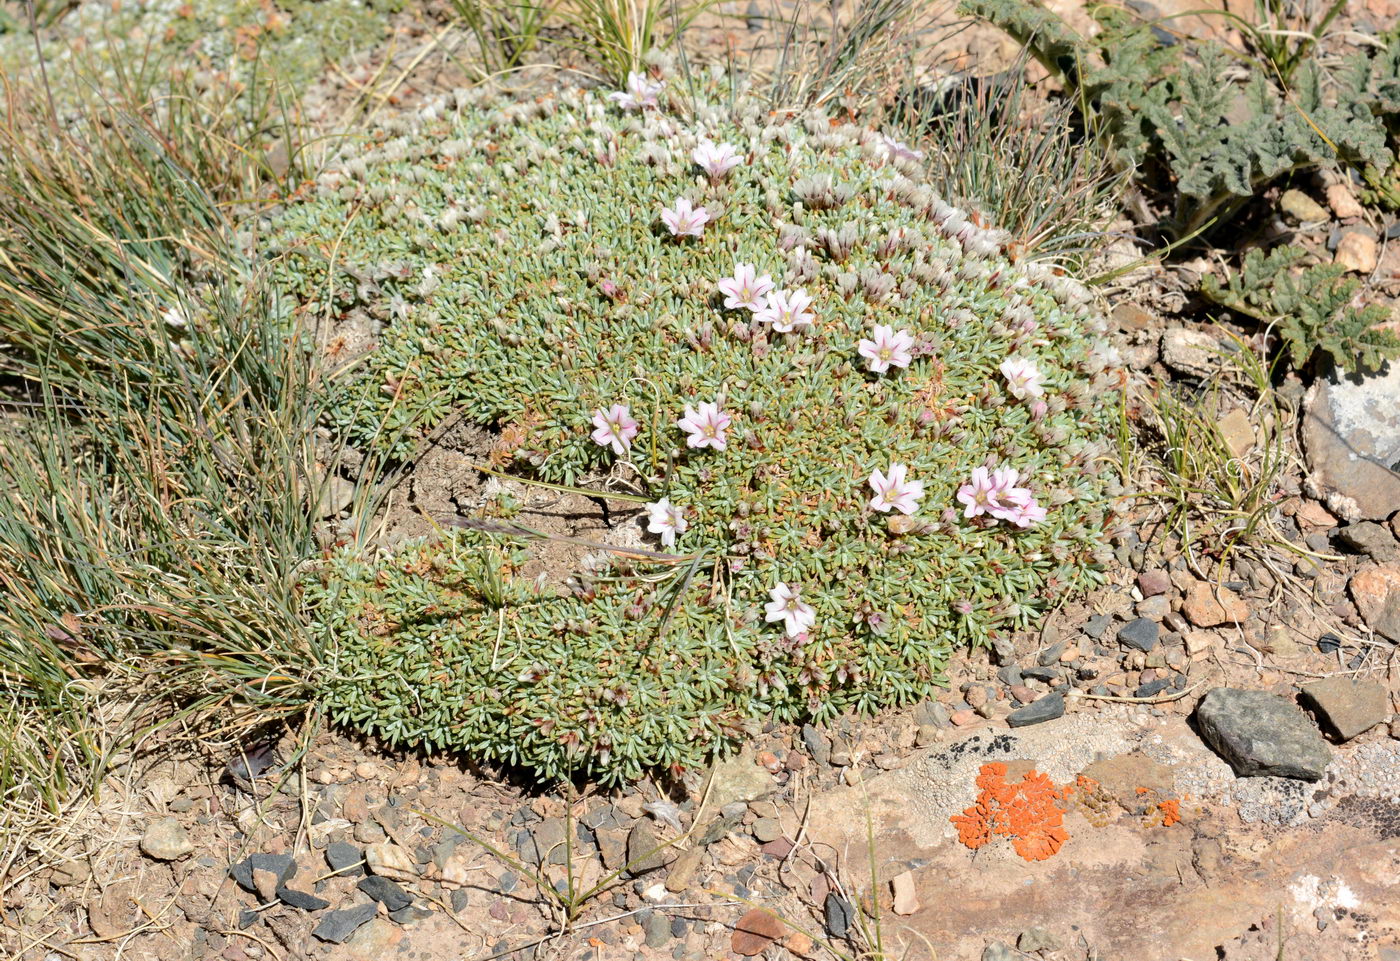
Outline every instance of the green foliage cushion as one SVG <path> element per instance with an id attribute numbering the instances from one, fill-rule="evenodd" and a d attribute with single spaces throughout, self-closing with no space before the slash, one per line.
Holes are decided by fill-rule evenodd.
<path id="1" fill-rule="evenodd" d="M 386 323 L 377 346 L 335 399 L 337 427 L 355 444 L 406 456 L 418 438 L 458 413 L 501 430 L 508 470 L 524 477 L 666 499 L 686 516 L 669 564 L 621 561 L 559 593 L 520 578 L 522 544 L 499 521 L 380 554 L 348 548 L 331 557 L 308 586 L 334 657 L 327 702 L 334 716 L 397 742 L 461 750 L 555 775 L 632 778 L 651 768 L 693 766 L 761 720 L 823 719 L 928 696 L 953 645 L 986 643 L 1099 576 L 1110 493 L 1103 438 L 1116 416 L 1115 383 L 1083 290 L 1044 266 L 1007 261 L 1000 235 L 973 225 L 920 184 L 921 169 L 901 146 L 818 115 L 783 120 L 740 101 L 731 109 L 683 101 L 672 85 L 657 108 L 625 113 L 599 95 L 572 90 L 494 109 L 465 93 L 344 152 L 344 159 L 277 222 L 284 282 L 312 313 L 365 311 Z M 741 262 L 811 296 L 814 324 L 781 334 L 744 308 L 725 309 L 717 287 Z M 1048 515 L 1024 529 L 984 514 L 967 519 L 957 495 L 977 468 L 1013 468 Z M 924 490 L 914 513 L 872 510 L 871 474 L 899 463 Z M 877 374 L 858 349 L 877 324 L 910 332 L 912 360 Z M 731 419 L 724 448 L 689 446 L 677 421 L 700 403 L 716 403 Z M 791 636 L 766 610 L 779 583 L 798 589 L 816 624 Z M 626 404 L 639 429 L 621 453 L 593 439 L 595 412 Z M 718 180 L 701 173 L 691 155 L 701 140 L 734 144 L 745 162 Z M 660 214 L 682 196 L 711 215 L 699 236 L 672 236 Z M 1012 394 L 1002 363 L 1029 359 L 1044 376 L 1044 396 Z"/>

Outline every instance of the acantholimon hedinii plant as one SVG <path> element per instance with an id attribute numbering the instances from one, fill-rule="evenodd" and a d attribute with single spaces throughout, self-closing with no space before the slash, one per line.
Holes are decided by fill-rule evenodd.
<path id="1" fill-rule="evenodd" d="M 820 115 L 776 116 L 740 97 L 713 103 L 655 76 L 637 76 L 617 95 L 572 89 L 512 102 L 464 92 L 353 147 L 278 224 L 284 276 L 312 312 L 366 310 L 386 322 L 377 347 L 335 398 L 336 428 L 354 444 L 399 456 L 451 416 L 498 428 L 507 471 L 529 480 L 638 493 L 637 522 L 667 562 L 627 559 L 557 589 L 518 576 L 528 545 L 499 533 L 501 520 L 380 551 L 345 548 L 323 563 L 308 588 L 331 654 L 325 702 L 334 717 L 398 743 L 452 749 L 554 775 L 623 780 L 656 768 L 692 768 L 763 720 L 817 721 L 920 699 L 936 689 L 949 651 L 1028 624 L 1051 602 L 1100 578 L 1114 477 L 1103 467 L 1117 384 L 1084 289 L 1046 265 L 1008 260 L 1003 238 L 924 186 L 921 157 L 900 142 Z"/>

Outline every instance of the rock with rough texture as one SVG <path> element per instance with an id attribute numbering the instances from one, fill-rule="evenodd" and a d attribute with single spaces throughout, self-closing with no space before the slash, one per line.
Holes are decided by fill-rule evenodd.
<path id="1" fill-rule="evenodd" d="M 1216 338 L 1205 332 L 1184 328 L 1171 328 L 1162 333 L 1161 356 L 1167 366 L 1182 373 L 1203 376 L 1219 368 L 1221 361 L 1219 356 L 1220 346 Z"/>
<path id="2" fill-rule="evenodd" d="M 1233 408 L 1216 421 L 1216 428 L 1221 438 L 1236 459 L 1243 457 L 1254 447 L 1256 440 L 1255 431 L 1248 414 L 1241 408 Z"/>
<path id="3" fill-rule="evenodd" d="M 1366 554 L 1373 560 L 1380 563 L 1388 563 L 1400 561 L 1400 546 L 1388 525 L 1367 521 L 1353 524 L 1338 528 L 1334 536 L 1334 540 L 1353 552 Z"/>
<path id="4" fill-rule="evenodd" d="M 1268 692 L 1223 688 L 1212 689 L 1196 708 L 1196 721 L 1206 743 L 1231 765 L 1238 777 L 1273 776 L 1315 781 L 1321 778 L 1331 758 L 1331 750 L 1313 724 L 1288 700 Z"/>
<path id="5" fill-rule="evenodd" d="M 191 853 L 194 846 L 185 829 L 176 817 L 168 816 L 152 821 L 147 827 L 140 841 L 140 848 L 143 853 L 156 860 L 169 861 L 181 858 Z"/>
<path id="6" fill-rule="evenodd" d="M 1243 623 L 1248 616 L 1248 606 L 1232 591 L 1205 581 L 1196 581 L 1188 589 L 1182 604 L 1182 612 L 1193 625 L 1204 628 L 1234 623 Z"/>
<path id="7" fill-rule="evenodd" d="M 1387 695 L 1385 687 L 1374 681 L 1338 676 L 1312 682 L 1302 688 L 1300 699 L 1304 707 L 1313 712 L 1324 731 L 1335 740 L 1344 742 L 1361 734 L 1384 721 L 1388 713 Z"/>
<path id="8" fill-rule="evenodd" d="M 1061 946 L 1057 938 L 1049 931 L 1041 926 L 1024 930 L 1017 939 L 1017 947 L 1021 952 L 1028 953 L 1039 951 L 1058 951 Z"/>
<path id="9" fill-rule="evenodd" d="M 1021 961 L 1021 957 L 1016 950 L 1001 942 L 991 942 L 985 947 L 981 956 L 981 961 Z"/>
<path id="10" fill-rule="evenodd" d="M 1167 593 L 1172 587 L 1170 576 L 1167 571 L 1157 568 L 1144 571 L 1137 575 L 1136 582 L 1139 590 L 1143 597 L 1147 598 Z"/>
<path id="11" fill-rule="evenodd" d="M 1351 578 L 1349 588 L 1352 599 L 1363 620 L 1372 630 L 1394 642 L 1400 642 L 1400 564 L 1386 564 L 1366 567 L 1355 572 Z"/>
<path id="12" fill-rule="evenodd" d="M 1369 274 L 1375 270 L 1379 259 L 1379 249 L 1376 239 L 1362 230 L 1347 230 L 1342 234 L 1334 255 L 1334 263 L 1350 271 L 1362 274 Z"/>
<path id="13" fill-rule="evenodd" d="M 322 916 L 319 923 L 312 933 L 317 939 L 330 943 L 337 944 L 343 943 L 358 929 L 377 915 L 378 905 L 372 902 L 336 911 L 332 911 Z"/>
<path id="14" fill-rule="evenodd" d="M 893 910 L 897 915 L 908 916 L 917 912 L 920 906 L 917 896 L 914 880 L 911 871 L 904 871 L 894 877 L 891 881 L 891 887 L 893 898 Z"/>
<path id="15" fill-rule="evenodd" d="M 338 841 L 329 844 L 325 852 L 325 859 L 329 867 L 339 876 L 352 877 L 363 876 L 365 872 L 364 857 L 360 849 L 350 842 Z"/>
<path id="16" fill-rule="evenodd" d="M 284 903 L 304 911 L 318 911 L 329 907 L 329 902 L 309 893 L 282 886 L 278 886 L 275 891 L 276 897 Z"/>
<path id="17" fill-rule="evenodd" d="M 413 903 L 413 897 L 397 884 L 383 876 L 371 875 L 361 880 L 357 886 L 361 892 L 378 902 L 383 903 L 388 911 L 395 911 L 408 906 Z"/>
<path id="18" fill-rule="evenodd" d="M 1138 617 L 1124 625 L 1118 632 L 1117 636 L 1120 643 L 1135 650 L 1146 652 L 1153 650 L 1158 643 L 1160 629 L 1158 623 L 1145 617 Z"/>
<path id="19" fill-rule="evenodd" d="M 839 940 L 846 938 L 854 921 L 855 915 L 855 908 L 848 900 L 834 892 L 826 896 L 823 907 L 823 911 L 825 927 L 830 937 Z"/>
<path id="20" fill-rule="evenodd" d="M 419 873 L 411 855 L 407 850 L 391 842 L 367 845 L 364 856 L 369 870 L 374 874 L 394 880 L 411 880 L 417 877 Z"/>
<path id="21" fill-rule="evenodd" d="M 742 957 L 752 957 L 760 954 L 771 944 L 785 936 L 787 932 L 787 926 L 771 912 L 760 908 L 754 908 L 747 912 L 736 925 L 731 940 L 731 950 Z"/>
<path id="22" fill-rule="evenodd" d="M 1400 475 L 1394 468 L 1400 461 L 1400 364 L 1391 363 L 1385 372 L 1356 378 L 1342 378 L 1335 374 L 1318 380 L 1306 396 L 1302 435 L 1312 478 L 1326 496 L 1328 507 L 1348 520 L 1386 520 L 1400 505 Z"/>
<path id="23" fill-rule="evenodd" d="M 772 792 L 776 788 L 772 776 L 756 762 L 756 753 L 750 748 L 745 748 L 738 756 L 720 761 L 716 763 L 710 785 L 708 803 L 715 810 L 737 801 L 751 802 Z"/>
<path id="24" fill-rule="evenodd" d="M 1279 205 L 1282 211 L 1301 223 L 1327 221 L 1331 217 L 1324 208 L 1305 193 L 1297 189 L 1291 189 L 1284 192 L 1279 201 Z"/>
<path id="25" fill-rule="evenodd" d="M 1007 723 L 1013 728 L 1033 725 L 1058 718 L 1064 715 L 1065 707 L 1063 694 L 1055 693 L 1044 696 L 1027 706 L 1011 712 L 1007 717 Z"/>
<path id="26" fill-rule="evenodd" d="M 662 844 L 651 822 L 641 819 L 633 827 L 627 836 L 626 849 L 628 870 L 634 877 L 663 867 L 667 860 L 668 849 L 662 849 Z"/>

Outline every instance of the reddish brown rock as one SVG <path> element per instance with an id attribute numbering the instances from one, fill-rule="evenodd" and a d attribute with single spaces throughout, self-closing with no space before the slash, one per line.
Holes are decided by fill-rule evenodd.
<path id="1" fill-rule="evenodd" d="M 742 957 L 753 957 L 759 955 L 770 944 L 784 937 L 788 930 L 784 923 L 767 910 L 755 908 L 747 912 L 737 924 L 731 939 L 731 950 Z"/>
<path id="2" fill-rule="evenodd" d="M 954 726 L 963 727 L 973 724 L 977 719 L 977 715 L 972 710 L 961 710 L 952 713 L 949 719 Z"/>
<path id="3" fill-rule="evenodd" d="M 1182 612 L 1193 625 L 1204 628 L 1233 623 L 1242 623 L 1248 616 L 1247 604 L 1233 592 L 1210 582 L 1196 581 L 1187 591 L 1182 606 Z"/>
<path id="4" fill-rule="evenodd" d="M 1137 586 L 1144 598 L 1164 594 L 1172 588 L 1171 576 L 1165 571 L 1160 569 L 1152 569 L 1140 573 L 1137 577 Z"/>
<path id="5" fill-rule="evenodd" d="M 1361 617 L 1371 629 L 1393 641 L 1400 641 L 1400 564 L 1377 564 L 1360 569 L 1352 577 L 1350 583 L 1350 594 Z"/>

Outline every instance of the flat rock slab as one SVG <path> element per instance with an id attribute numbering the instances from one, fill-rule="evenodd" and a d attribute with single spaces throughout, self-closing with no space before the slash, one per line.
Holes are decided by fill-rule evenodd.
<path id="1" fill-rule="evenodd" d="M 851 872 L 868 870 L 867 824 L 873 825 L 877 864 L 899 860 L 913 876 L 913 900 L 926 907 L 909 916 L 887 913 L 887 924 L 936 957 L 1004 961 L 1038 956 L 1175 961 L 1237 956 L 1240 940 L 1275 934 L 1279 917 L 1297 957 L 1342 961 L 1377 961 L 1374 948 L 1400 931 L 1400 884 L 1393 867 L 1400 852 L 1388 798 L 1400 788 L 1400 744 L 1375 740 L 1339 755 L 1338 778 L 1376 785 L 1369 819 L 1348 803 L 1293 821 L 1263 817 L 1266 796 L 1274 814 L 1289 814 L 1280 786 L 1309 801 L 1316 789 L 1300 781 L 1278 778 L 1238 779 L 1178 713 L 1158 718 L 1138 709 L 1113 706 L 1025 729 L 979 729 L 911 758 L 906 768 L 870 777 L 861 785 L 826 790 L 813 798 L 807 823 L 812 842 L 839 851 Z M 1024 862 L 1003 838 L 972 852 L 958 841 L 948 817 L 974 803 L 978 768 L 990 759 L 1007 763 L 1010 783 L 1032 766 L 1062 785 L 1081 772 L 1102 778 L 1100 787 L 1137 801 L 1117 815 L 1070 805 L 1063 821 L 1070 838 L 1056 855 L 1042 862 Z M 1135 808 L 1153 806 L 1138 797 L 1138 787 L 1181 800 L 1182 823 L 1165 826 Z M 827 932 L 838 937 L 855 911 L 843 915 L 828 903 Z M 1238 954 L 1242 961 L 1273 961 L 1276 941 L 1265 940 L 1268 952 Z M 1317 918 L 1330 922 L 1318 932 Z"/>
<path id="2" fill-rule="evenodd" d="M 1357 378 L 1342 378 L 1335 374 L 1320 380 L 1310 390 L 1305 403 L 1302 436 L 1312 476 L 1326 492 L 1338 496 L 1328 500 L 1350 520 L 1383 520 L 1400 507 L 1400 475 L 1396 469 L 1400 461 L 1400 364 L 1392 363 L 1384 373 Z"/>
<path id="3" fill-rule="evenodd" d="M 1374 681 L 1338 676 L 1309 683 L 1301 689 L 1302 704 L 1316 715 L 1324 731 L 1336 741 L 1347 741 L 1363 733 L 1385 720 L 1389 712 L 1386 688 Z"/>
<path id="4" fill-rule="evenodd" d="M 1216 687 L 1206 695 L 1196 709 L 1195 717 L 1205 741 L 1227 761 L 1239 777 L 1271 776 L 1313 781 L 1320 780 L 1331 758 L 1330 749 L 1312 722 L 1288 700 L 1266 692 Z"/>
<path id="5" fill-rule="evenodd" d="M 1349 591 L 1363 619 L 1372 630 L 1392 641 L 1400 642 L 1400 564 L 1380 564 L 1361 568 L 1353 574 L 1349 584 Z"/>

